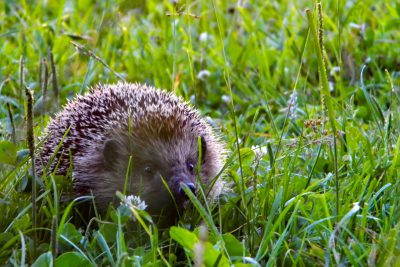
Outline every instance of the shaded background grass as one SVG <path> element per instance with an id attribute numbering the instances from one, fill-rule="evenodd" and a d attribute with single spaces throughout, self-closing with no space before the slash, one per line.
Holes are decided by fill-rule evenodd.
<path id="1" fill-rule="evenodd" d="M 231 153 L 226 175 L 233 188 L 213 211 L 213 223 L 218 226 L 219 235 L 207 237 L 215 250 L 232 263 L 307 265 L 381 265 L 398 262 L 399 208 L 399 128 L 400 5 L 395 1 L 323 1 L 325 57 L 337 127 L 338 177 L 339 190 L 336 195 L 336 185 L 332 131 L 321 100 L 316 52 L 304 10 L 314 8 L 314 3 L 306 1 L 100 1 L 7 1 L 0 2 L 0 39 L 2 43 L 0 50 L 0 132 L 2 140 L 12 140 L 13 129 L 6 103 L 10 106 L 16 128 L 16 147 L 23 159 L 25 147 L 24 94 L 20 79 L 35 95 L 35 134 L 40 135 L 51 115 L 76 94 L 87 92 L 87 86 L 121 80 L 142 82 L 174 91 L 195 105 L 221 132 Z M 20 265 L 25 253 L 18 230 L 27 238 L 27 254 L 31 253 L 30 232 L 31 226 L 29 209 L 24 210 L 30 203 L 27 166 L 22 164 L 15 166 L 3 164 L 1 171 L 0 210 L 4 217 L 0 222 L 4 232 L 0 239 L 0 260 Z M 142 245 L 128 249 L 124 257 L 114 251 L 120 242 L 105 238 L 113 252 L 111 258 L 102 254 L 108 246 L 95 245 L 87 247 L 75 242 L 94 264 L 116 264 L 125 260 L 130 263 L 136 254 L 141 265 L 156 261 L 172 264 L 188 264 L 200 254 L 177 249 L 182 243 L 164 233 L 161 237 L 161 245 L 150 246 Z M 52 201 L 46 199 L 40 207 L 39 221 L 41 226 L 51 228 Z M 42 81 L 44 64 L 48 65 L 48 98 L 43 102 Z M 50 246 L 49 234 L 41 239 L 42 253 Z M 231 250 L 232 243 L 241 248 L 241 253 Z M 54 58 L 55 76 L 50 57 L 51 52 Z M 45 60 L 40 78 L 40 62 Z M 162 252 L 156 253 L 158 246 Z"/>

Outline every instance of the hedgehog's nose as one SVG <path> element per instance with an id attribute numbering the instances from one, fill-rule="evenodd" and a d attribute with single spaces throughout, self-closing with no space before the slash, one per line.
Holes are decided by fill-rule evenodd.
<path id="1" fill-rule="evenodd" d="M 193 183 L 189 182 L 190 183 L 181 183 L 181 184 L 178 191 L 180 196 L 185 196 L 185 197 L 187 196 L 184 190 L 183 189 L 183 184 L 187 186 L 192 192 L 194 195 L 195 193 L 195 185 Z"/>

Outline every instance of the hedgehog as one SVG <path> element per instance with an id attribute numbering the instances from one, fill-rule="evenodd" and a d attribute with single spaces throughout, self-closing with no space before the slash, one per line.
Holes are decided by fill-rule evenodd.
<path id="1" fill-rule="evenodd" d="M 188 198 L 183 189 L 185 184 L 194 194 L 198 191 L 199 181 L 209 188 L 209 198 L 213 199 L 223 192 L 224 183 L 220 177 L 223 167 L 226 153 L 223 142 L 220 137 L 196 109 L 175 94 L 149 86 L 136 83 L 126 83 L 120 82 L 116 84 L 97 85 L 91 88 L 86 95 L 77 97 L 68 103 L 50 122 L 46 129 L 37 161 L 39 170 L 55 171 L 56 174 L 65 175 L 72 169 L 72 187 L 74 196 L 93 195 L 97 209 L 105 213 L 111 202 L 115 207 L 119 202 L 115 191 L 126 192 L 127 195 L 139 196 L 147 205 L 146 211 L 160 220 L 175 222 L 180 211 L 184 209 L 188 202 Z"/>

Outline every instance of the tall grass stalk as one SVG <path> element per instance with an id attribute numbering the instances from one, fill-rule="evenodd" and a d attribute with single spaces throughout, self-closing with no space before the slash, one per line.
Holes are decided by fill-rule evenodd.
<path id="1" fill-rule="evenodd" d="M 32 228 L 34 228 L 32 242 L 33 240 L 32 249 L 32 258 L 36 258 L 37 235 L 36 231 L 37 225 L 37 215 L 36 217 L 37 212 L 36 199 L 37 195 L 36 188 L 36 179 L 35 158 L 35 154 L 34 150 L 35 146 L 34 143 L 33 116 L 33 95 L 32 91 L 25 87 L 25 91 L 27 99 L 27 112 L 26 116 L 27 124 L 27 137 L 29 152 L 31 159 L 31 169 L 32 181 L 31 179 L 32 185 L 32 214 L 31 212 L 32 218 Z"/>
<path id="2" fill-rule="evenodd" d="M 326 108 L 328 115 L 332 131 L 333 139 L 334 161 L 335 182 L 336 196 L 336 215 L 339 216 L 340 209 L 339 208 L 340 204 L 339 189 L 338 160 L 337 143 L 337 137 L 336 122 L 335 113 L 332 105 L 330 92 L 326 69 L 324 58 L 323 33 L 322 8 L 322 4 L 319 2 L 317 2 L 317 8 L 319 16 L 319 31 L 317 31 L 316 23 L 314 14 L 311 10 L 307 9 L 306 11 L 307 17 L 313 38 L 314 38 L 314 44 L 317 55 L 318 67 L 319 79 L 321 87 L 321 95 L 322 103 Z"/>

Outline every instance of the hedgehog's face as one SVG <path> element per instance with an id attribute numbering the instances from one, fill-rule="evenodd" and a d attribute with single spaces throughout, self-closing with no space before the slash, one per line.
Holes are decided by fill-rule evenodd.
<path id="1" fill-rule="evenodd" d="M 131 170 L 128 183 L 128 193 L 140 196 L 145 201 L 148 206 L 148 211 L 153 215 L 163 215 L 174 218 L 179 210 L 185 207 L 188 202 L 188 197 L 183 188 L 185 187 L 196 194 L 196 180 L 199 175 L 205 182 L 208 178 L 207 165 L 206 161 L 209 157 L 206 142 L 204 138 L 197 138 L 197 136 L 189 136 L 184 138 L 165 140 L 150 138 L 151 142 L 138 141 L 122 144 L 113 139 L 106 141 L 104 148 L 104 156 L 106 165 L 110 171 L 115 173 L 113 176 L 121 177 L 120 186 L 120 191 L 122 191 L 127 170 Z M 198 172 L 198 166 L 200 166 L 200 172 Z"/>
<path id="2" fill-rule="evenodd" d="M 196 192 L 196 179 L 198 175 L 198 165 L 202 163 L 206 152 L 206 145 L 203 137 L 199 147 L 197 138 L 191 138 L 171 140 L 166 141 L 153 139 L 149 142 L 142 144 L 133 151 L 133 178 L 136 182 L 135 191 L 142 185 L 143 191 L 142 195 L 153 203 L 149 204 L 149 209 L 161 210 L 165 204 L 171 202 L 166 199 L 171 199 L 174 203 L 172 207 L 176 205 L 179 209 L 187 204 L 188 198 L 184 190 L 184 186 L 195 194 Z"/>

